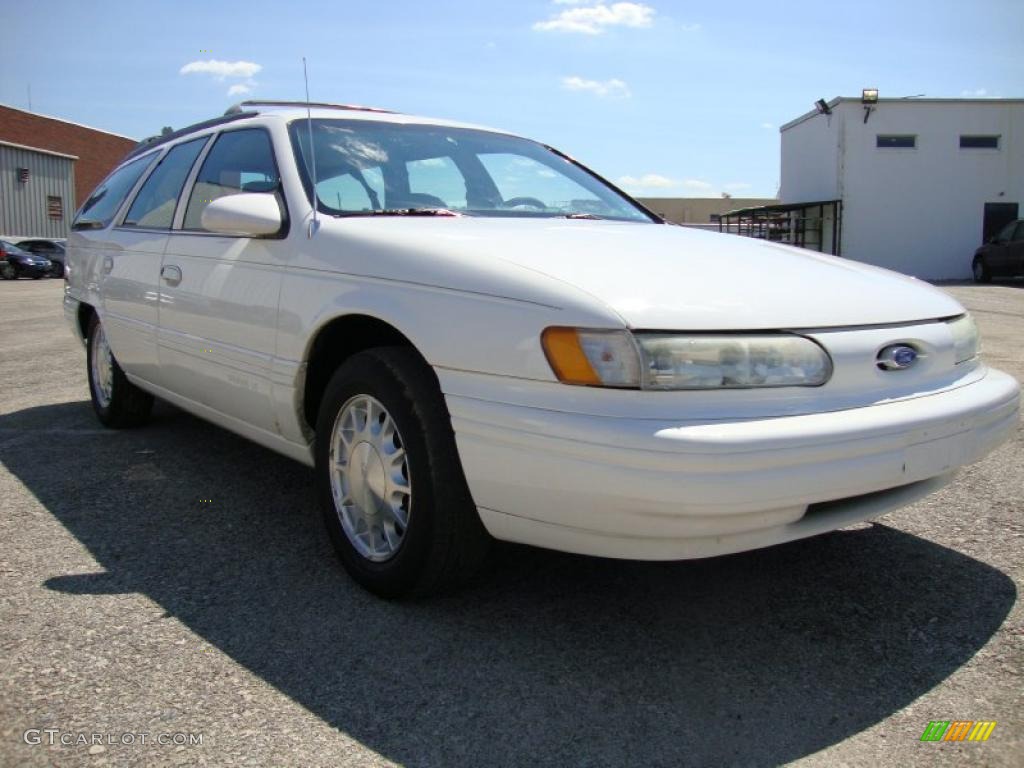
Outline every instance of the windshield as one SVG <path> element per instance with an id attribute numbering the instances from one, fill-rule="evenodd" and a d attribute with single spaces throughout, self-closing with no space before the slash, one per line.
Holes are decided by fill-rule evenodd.
<path id="1" fill-rule="evenodd" d="M 473 216 L 599 218 L 650 223 L 654 220 L 635 203 L 580 166 L 540 144 L 520 138 L 486 131 L 427 125 L 412 125 L 362 120 L 314 119 L 312 125 L 315 148 L 318 209 L 325 214 L 339 216 L 438 211 Z M 304 119 L 290 123 L 291 140 L 306 189 L 309 195 L 309 127 Z"/>

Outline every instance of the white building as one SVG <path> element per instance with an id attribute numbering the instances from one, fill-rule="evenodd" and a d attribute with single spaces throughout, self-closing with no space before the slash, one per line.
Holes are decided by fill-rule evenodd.
<path id="1" fill-rule="evenodd" d="M 835 249 L 829 246 L 833 221 L 817 222 L 822 250 L 928 279 L 969 278 L 973 251 L 1007 221 L 1018 218 L 1024 197 L 1024 99 L 879 99 L 874 103 L 846 97 L 835 99 L 781 127 L 781 208 L 811 202 L 840 201 L 834 209 L 840 219 Z"/>

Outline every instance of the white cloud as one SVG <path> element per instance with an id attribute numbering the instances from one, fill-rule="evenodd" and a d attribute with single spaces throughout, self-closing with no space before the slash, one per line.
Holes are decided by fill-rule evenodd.
<path id="1" fill-rule="evenodd" d="M 769 122 L 762 122 L 760 125 L 761 128 L 769 130 L 775 129 L 776 126 L 773 123 Z"/>
<path id="2" fill-rule="evenodd" d="M 987 97 L 988 95 L 987 89 L 983 88 L 971 90 L 965 90 L 961 91 L 961 97 L 974 98 L 980 98 Z"/>
<path id="3" fill-rule="evenodd" d="M 588 92 L 602 98 L 607 97 L 628 98 L 631 94 L 627 85 L 624 81 L 616 78 L 602 81 L 588 79 L 577 76 L 562 77 L 562 87 L 567 90 Z"/>
<path id="4" fill-rule="evenodd" d="M 227 96 L 246 95 L 252 93 L 252 88 L 250 84 L 235 84 L 230 86 L 227 92 Z"/>
<path id="5" fill-rule="evenodd" d="M 183 75 L 200 73 L 214 75 L 219 81 L 228 78 L 250 78 L 262 70 L 262 66 L 256 63 L 241 60 L 233 62 L 211 59 L 203 61 L 199 60 L 188 63 L 180 68 L 179 73 Z"/>
<path id="6" fill-rule="evenodd" d="M 575 3 L 561 3 L 575 6 L 561 11 L 549 20 L 534 23 L 533 29 L 539 31 L 556 31 L 595 35 L 602 34 L 608 27 L 621 26 L 639 28 L 652 26 L 655 9 L 642 3 L 624 2 L 616 2 L 609 5 L 603 3 L 582 7 Z"/>
<path id="7" fill-rule="evenodd" d="M 629 176 L 623 176 L 618 179 L 618 183 L 622 186 L 631 189 L 666 189 L 680 186 L 680 182 L 665 176 L 652 173 L 648 173 L 639 177 Z"/>
<path id="8" fill-rule="evenodd" d="M 682 182 L 684 187 L 691 189 L 704 191 L 712 189 L 713 185 L 707 181 L 696 179 L 687 179 Z"/>

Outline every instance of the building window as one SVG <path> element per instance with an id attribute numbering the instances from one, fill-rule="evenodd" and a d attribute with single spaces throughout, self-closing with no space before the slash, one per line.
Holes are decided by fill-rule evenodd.
<path id="1" fill-rule="evenodd" d="M 959 138 L 959 145 L 961 149 L 999 149 L 999 135 L 961 135 Z"/>
<path id="2" fill-rule="evenodd" d="M 916 148 L 916 135 L 883 135 L 879 134 L 876 138 L 876 148 Z"/>
<path id="3" fill-rule="evenodd" d="M 62 198 L 58 196 L 47 196 L 47 212 L 50 219 L 62 220 L 64 216 Z"/>

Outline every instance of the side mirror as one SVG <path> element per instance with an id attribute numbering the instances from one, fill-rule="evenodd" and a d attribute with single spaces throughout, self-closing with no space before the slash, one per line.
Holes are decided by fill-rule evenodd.
<path id="1" fill-rule="evenodd" d="M 218 198 L 207 205 L 201 216 L 201 226 L 208 231 L 229 235 L 253 237 L 276 234 L 281 230 L 283 222 L 277 199 L 273 194 L 261 193 L 242 193 Z"/>

